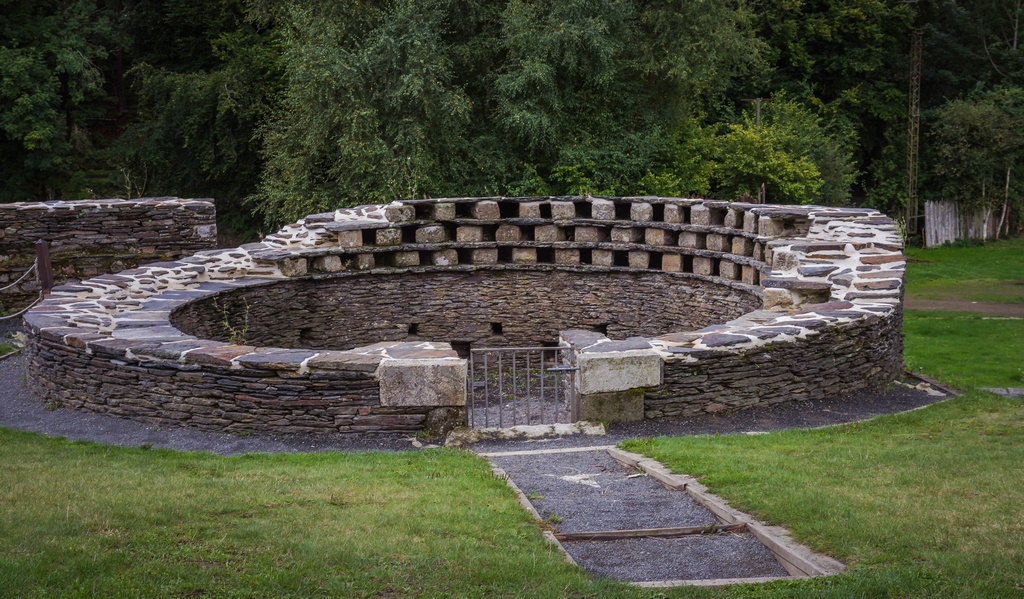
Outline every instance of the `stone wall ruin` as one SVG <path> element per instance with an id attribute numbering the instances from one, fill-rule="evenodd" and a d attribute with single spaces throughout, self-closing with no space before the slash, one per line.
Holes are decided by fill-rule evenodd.
<path id="1" fill-rule="evenodd" d="M 163 424 L 180 424 L 208 429 L 330 433 L 407 431 L 444 427 L 465 418 L 466 362 L 452 344 L 559 342 L 575 346 L 581 413 L 600 418 L 602 405 L 616 404 L 615 414 L 654 418 L 817 398 L 890 383 L 902 369 L 902 245 L 893 222 L 874 210 L 762 205 L 658 197 L 453 198 L 399 202 L 312 215 L 257 243 L 101 276 L 61 288 L 27 315 L 29 383 L 48 401 Z"/>

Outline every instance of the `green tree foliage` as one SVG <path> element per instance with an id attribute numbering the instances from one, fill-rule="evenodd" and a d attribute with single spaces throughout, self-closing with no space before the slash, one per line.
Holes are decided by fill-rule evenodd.
<path id="1" fill-rule="evenodd" d="M 1010 201 L 1019 202 L 1021 188 L 1019 172 L 1015 178 L 1013 170 L 1024 160 L 1024 91 L 1020 88 L 1003 88 L 991 92 L 976 94 L 969 98 L 949 102 L 935 112 L 932 136 L 936 156 L 933 180 L 939 191 L 939 198 L 956 201 L 967 209 L 994 209 Z"/>
<path id="2" fill-rule="evenodd" d="M 83 192 L 90 159 L 95 159 L 95 131 L 104 115 L 115 105 L 104 90 L 106 59 L 122 44 L 116 29 L 117 15 L 98 0 L 1 0 L 0 5 L 0 173 L 0 196 L 7 200 L 58 199 Z"/>

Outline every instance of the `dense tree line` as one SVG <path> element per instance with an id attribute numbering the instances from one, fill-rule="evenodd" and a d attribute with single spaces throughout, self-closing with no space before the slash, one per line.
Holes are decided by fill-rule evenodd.
<path id="1" fill-rule="evenodd" d="M 865 204 L 895 213 L 906 202 L 907 118 L 911 32 L 923 30 L 921 197 L 953 199 L 970 206 L 1021 205 L 1020 163 L 1024 157 L 1024 69 L 1019 40 L 1022 0 L 918 0 L 423 0 L 206 0 L 0 0 L 0 196 L 6 200 L 154 195 L 214 196 L 234 229 L 268 226 L 342 205 L 450 195 L 644 194 L 703 195 L 732 199 L 764 192 L 769 202 Z"/>

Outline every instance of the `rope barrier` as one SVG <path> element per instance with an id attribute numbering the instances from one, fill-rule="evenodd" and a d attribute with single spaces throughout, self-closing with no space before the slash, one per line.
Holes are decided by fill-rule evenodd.
<path id="1" fill-rule="evenodd" d="M 4 316 L 0 316 L 0 320 L 5 320 L 13 318 L 19 317 L 35 306 L 37 304 L 43 299 L 43 294 L 40 292 L 40 296 L 28 306 L 20 311 L 14 314 Z"/>
<path id="2" fill-rule="evenodd" d="M 0 293 L 1 292 L 16 286 L 26 279 L 30 274 L 37 270 L 38 262 L 34 262 L 32 266 L 16 281 L 0 289 Z"/>

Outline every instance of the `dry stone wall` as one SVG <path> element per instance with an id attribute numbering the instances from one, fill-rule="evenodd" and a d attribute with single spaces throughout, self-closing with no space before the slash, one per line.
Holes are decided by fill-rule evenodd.
<path id="1" fill-rule="evenodd" d="M 0 288 L 18 280 L 35 261 L 34 245 L 37 240 L 48 241 L 55 278 L 76 280 L 135 267 L 143 263 L 183 257 L 216 247 L 215 205 L 210 199 L 147 198 L 134 200 L 105 199 L 97 200 L 9 203 L 0 206 Z M 22 284 L 0 295 L 0 299 L 7 307 L 21 307 L 38 295 L 38 285 L 33 276 Z"/>
<path id="2" fill-rule="evenodd" d="M 27 315 L 30 380 L 45 398 L 74 407 L 205 428 L 332 432 L 395 431 L 446 427 L 465 419 L 466 365 L 451 343 L 532 342 L 559 329 L 559 341 L 575 347 L 580 412 L 595 417 L 664 417 L 819 397 L 889 383 L 902 367 L 901 306 L 904 260 L 899 236 L 890 220 L 873 210 L 775 206 L 670 198 L 561 197 L 557 198 L 452 198 L 403 202 L 311 215 L 258 243 L 150 265 L 65 286 Z M 510 300 L 545 306 L 516 317 Z M 516 328 L 538 314 L 538 333 Z M 436 313 L 455 303 L 460 316 Z"/>

